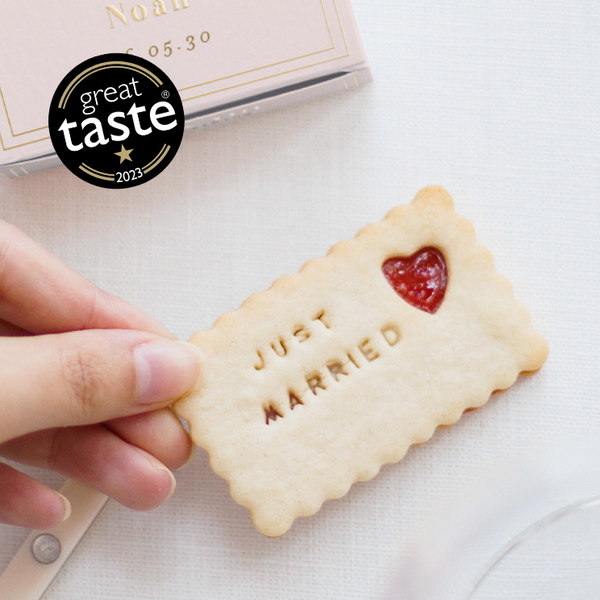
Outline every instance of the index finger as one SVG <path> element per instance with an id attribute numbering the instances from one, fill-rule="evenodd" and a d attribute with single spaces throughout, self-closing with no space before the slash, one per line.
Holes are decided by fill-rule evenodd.
<path id="1" fill-rule="evenodd" d="M 34 334 L 55 333 L 85 329 L 137 329 L 172 338 L 176 337 L 160 323 L 127 302 L 103 290 L 79 274 L 11 224 L 0 220 L 0 319 Z"/>

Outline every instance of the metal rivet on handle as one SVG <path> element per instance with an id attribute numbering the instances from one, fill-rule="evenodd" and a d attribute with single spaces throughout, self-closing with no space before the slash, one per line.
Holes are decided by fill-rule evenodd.
<path id="1" fill-rule="evenodd" d="M 61 548 L 59 540 L 54 536 L 50 534 L 41 534 L 33 540 L 31 548 L 34 558 L 39 562 L 43 564 L 49 564 L 57 560 L 61 552 Z"/>

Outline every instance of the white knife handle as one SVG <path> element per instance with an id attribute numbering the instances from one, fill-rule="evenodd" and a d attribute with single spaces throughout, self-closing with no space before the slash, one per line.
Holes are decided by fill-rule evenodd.
<path id="1" fill-rule="evenodd" d="M 4 572 L 0 577 L 0 600 L 40 600 L 62 567 L 108 501 L 107 496 L 76 481 L 68 480 L 60 491 L 71 502 L 71 513 L 68 519 L 50 530 L 32 531 Z M 39 558 L 51 560 L 58 551 L 58 557 L 51 562 L 43 563 L 34 557 L 34 542 Z M 54 537 L 38 537 L 47 534 Z"/>

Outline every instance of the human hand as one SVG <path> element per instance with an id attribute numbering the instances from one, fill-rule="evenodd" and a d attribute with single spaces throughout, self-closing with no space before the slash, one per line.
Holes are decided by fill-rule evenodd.
<path id="1" fill-rule="evenodd" d="M 191 345 L 179 342 L 161 325 L 126 302 L 99 289 L 10 224 L 0 221 L 0 456 L 21 463 L 50 469 L 88 484 L 131 508 L 146 510 L 158 506 L 173 492 L 175 481 L 170 471 L 180 467 L 190 459 L 194 446 L 169 405 L 191 387 L 197 379 L 199 368 L 198 355 Z M 0 522 L 38 529 L 52 527 L 69 515 L 68 501 L 58 493 L 5 463 L 0 461 Z"/>

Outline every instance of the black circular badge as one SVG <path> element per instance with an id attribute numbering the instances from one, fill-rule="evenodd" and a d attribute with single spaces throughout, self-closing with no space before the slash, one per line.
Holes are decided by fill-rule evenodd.
<path id="1" fill-rule="evenodd" d="M 97 186 L 114 189 L 129 188 L 151 180 L 164 170 L 175 156 L 182 140 L 184 125 L 184 114 L 181 98 L 176 88 L 163 71 L 147 60 L 131 55 L 114 53 L 97 56 L 81 63 L 64 78 L 54 94 L 49 111 L 49 130 L 54 149 L 61 160 L 70 171 L 83 180 Z"/>

